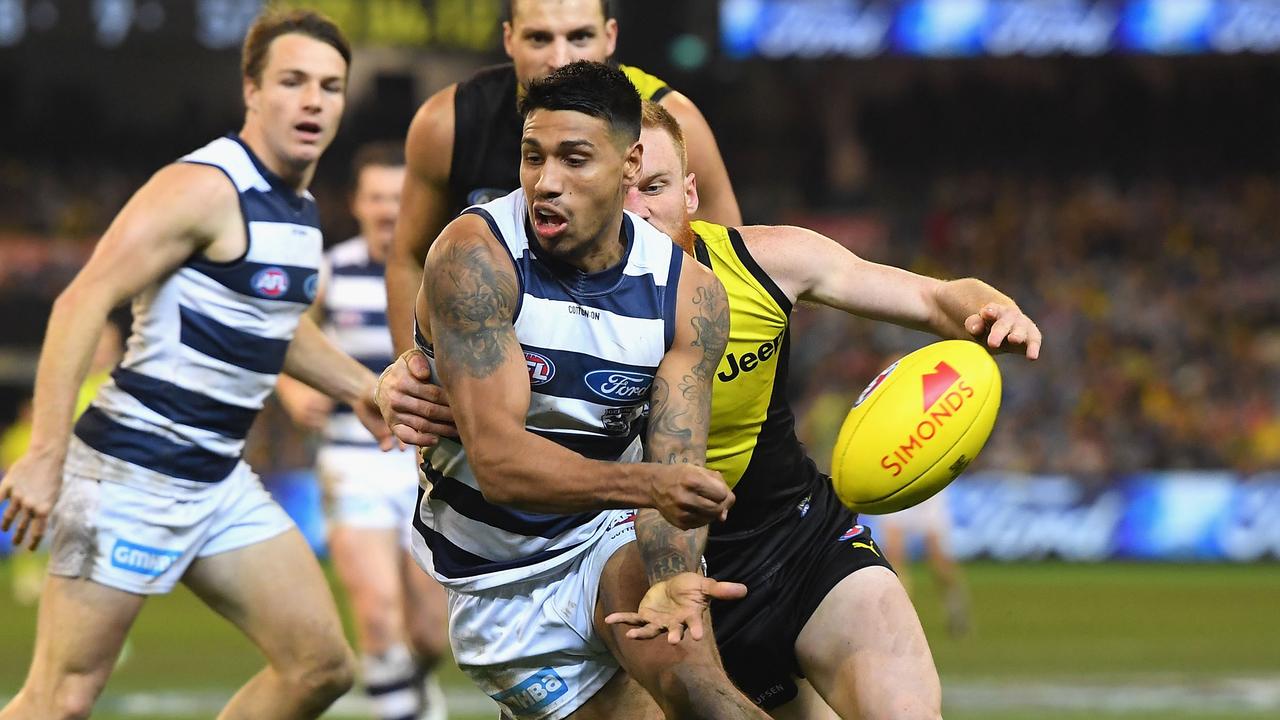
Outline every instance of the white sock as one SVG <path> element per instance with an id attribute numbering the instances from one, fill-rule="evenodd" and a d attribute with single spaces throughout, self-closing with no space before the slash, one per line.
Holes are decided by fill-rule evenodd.
<path id="1" fill-rule="evenodd" d="M 420 690 L 423 701 L 421 710 L 417 720 L 447 720 L 445 693 L 440 686 L 435 673 L 431 671 L 425 671 L 421 678 Z"/>
<path id="2" fill-rule="evenodd" d="M 364 655 L 362 659 L 364 687 L 373 705 L 374 714 L 379 720 L 415 720 L 421 708 L 421 697 L 417 686 L 418 668 L 406 645 L 398 644 L 381 655 Z"/>

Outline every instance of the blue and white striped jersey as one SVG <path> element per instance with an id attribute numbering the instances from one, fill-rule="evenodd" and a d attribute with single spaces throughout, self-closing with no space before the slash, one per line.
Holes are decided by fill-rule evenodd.
<path id="1" fill-rule="evenodd" d="M 652 379 L 673 339 L 677 286 L 684 254 L 668 237 L 629 212 L 624 217 L 625 257 L 617 266 L 589 275 L 545 255 L 529 237 L 526 200 L 521 190 L 465 211 L 482 217 L 512 256 L 520 291 L 514 327 L 528 365 L 532 394 L 525 428 L 592 459 L 615 461 L 637 460 L 637 441 Z M 480 590 L 533 576 L 573 560 L 604 530 L 609 514 L 593 512 L 565 516 L 529 513 L 488 503 L 482 496 L 461 444 L 444 438 L 422 464 L 426 485 L 414 528 L 430 552 L 436 578 L 454 590 Z M 418 342 L 435 367 L 432 349 L 419 333 Z"/>
<path id="2" fill-rule="evenodd" d="M 322 254 L 322 239 L 315 201 L 308 192 L 300 195 L 264 167 L 240 138 L 229 134 L 182 158 L 180 162 L 209 165 L 221 169 L 236 187 L 246 228 L 247 250 L 241 259 L 220 264 L 195 255 L 172 274 L 143 291 L 133 302 L 133 325 L 123 360 L 75 427 L 77 437 L 105 457 L 105 467 L 68 469 L 127 483 L 197 488 L 223 480 L 240 460 L 246 433 L 275 384 L 300 317 L 315 297 Z"/>
<path id="3" fill-rule="evenodd" d="M 356 237 L 335 245 L 326 254 L 328 274 L 322 300 L 324 316 L 323 328 L 338 347 L 378 375 L 392 362 L 393 349 L 387 323 L 384 265 L 370 259 L 367 243 L 362 237 Z M 377 448 L 377 442 L 348 405 L 337 405 L 325 429 L 324 436 L 326 444 Z"/>

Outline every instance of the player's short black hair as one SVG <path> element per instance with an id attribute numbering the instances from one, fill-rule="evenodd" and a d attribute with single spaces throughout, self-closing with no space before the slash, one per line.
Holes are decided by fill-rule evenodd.
<path id="1" fill-rule="evenodd" d="M 621 70 L 606 64 L 582 60 L 559 68 L 543 79 L 532 82 L 520 105 L 520 113 L 525 116 L 537 109 L 574 111 L 605 120 L 614 134 L 628 143 L 634 142 L 639 138 L 642 110 L 640 97 L 635 87 Z"/>
<path id="2" fill-rule="evenodd" d="M 515 15 L 515 8 L 517 0 L 505 0 L 504 5 L 504 19 L 509 22 L 513 22 Z M 604 20 L 608 20 L 614 17 L 612 10 L 613 3 L 608 0 L 599 0 L 602 14 Z"/>

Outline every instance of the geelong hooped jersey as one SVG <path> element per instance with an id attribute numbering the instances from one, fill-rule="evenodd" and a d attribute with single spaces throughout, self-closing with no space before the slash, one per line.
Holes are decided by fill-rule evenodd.
<path id="1" fill-rule="evenodd" d="M 247 431 L 274 385 L 300 317 L 315 297 L 322 254 L 322 238 L 314 199 L 307 193 L 300 195 L 262 165 L 240 138 L 229 134 L 179 160 L 220 168 L 235 186 L 246 229 L 247 252 L 238 260 L 216 263 L 195 255 L 170 275 L 143 291 L 133 302 L 133 325 L 123 360 L 75 427 L 77 437 L 105 457 L 102 466 L 82 469 L 91 475 L 127 482 L 198 487 L 223 480 L 239 462 Z"/>
<path id="2" fill-rule="evenodd" d="M 683 255 L 667 236 L 627 212 L 620 240 L 627 244 L 623 261 L 611 268 L 589 275 L 544 255 L 529 235 L 525 197 L 519 189 L 504 197 L 466 210 L 485 219 L 495 237 L 512 255 L 520 292 L 513 328 L 525 354 L 532 394 L 525 428 L 589 458 L 610 461 L 638 460 L 636 443 L 651 381 L 673 338 L 677 286 Z M 429 549 L 435 577 L 454 590 L 480 590 L 536 575 L 571 561 L 605 530 L 610 513 L 559 515 L 529 513 L 489 503 L 483 497 L 460 443 L 444 439 L 427 457 L 422 467 L 425 480 L 416 526 L 417 542 Z M 421 334 L 417 341 L 434 366 L 434 353 Z"/>
<path id="3" fill-rule="evenodd" d="M 393 349 L 387 324 L 384 264 L 371 260 L 366 239 L 355 237 L 336 245 L 326 253 L 328 275 L 322 301 L 325 331 L 338 347 L 378 375 L 392 362 Z M 347 404 L 336 406 L 324 431 L 325 442 L 330 445 L 376 448 L 377 442 Z"/>

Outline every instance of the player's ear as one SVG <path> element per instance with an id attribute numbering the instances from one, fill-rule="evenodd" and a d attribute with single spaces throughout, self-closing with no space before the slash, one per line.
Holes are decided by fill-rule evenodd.
<path id="1" fill-rule="evenodd" d="M 690 171 L 684 180 L 684 186 L 686 207 L 690 215 L 695 214 L 700 204 L 696 184 L 696 175 Z"/>
<path id="2" fill-rule="evenodd" d="M 606 57 L 612 57 L 615 51 L 618 35 L 618 25 L 616 19 L 612 18 L 608 18 L 605 23 L 604 28 L 604 34 Z"/>
<path id="3" fill-rule="evenodd" d="M 628 147 L 623 159 L 623 171 L 624 175 L 623 180 L 624 187 L 632 187 L 638 183 L 642 165 L 643 155 L 643 145 L 637 140 Z"/>
<path id="4" fill-rule="evenodd" d="M 243 87 L 242 89 L 243 99 L 246 110 L 257 112 L 257 106 L 256 98 L 260 87 L 257 80 L 247 75 L 243 76 Z"/>
<path id="5" fill-rule="evenodd" d="M 512 24 L 509 20 L 502 23 L 503 37 L 503 47 L 505 52 L 508 57 L 514 59 L 512 46 L 513 46 L 514 33 Z"/>

